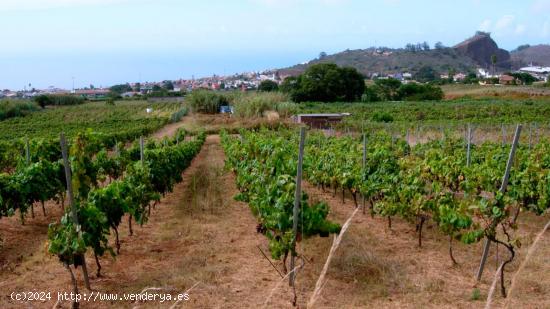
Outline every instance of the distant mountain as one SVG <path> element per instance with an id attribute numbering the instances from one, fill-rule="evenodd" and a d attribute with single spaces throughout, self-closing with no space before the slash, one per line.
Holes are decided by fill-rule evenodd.
<path id="1" fill-rule="evenodd" d="M 477 31 L 474 36 L 450 48 L 438 46 L 439 48 L 427 50 L 422 48 L 391 49 L 387 48 L 373 48 L 354 50 L 348 50 L 331 55 L 323 54 L 318 58 L 306 63 L 278 70 L 279 75 L 296 75 L 302 73 L 309 65 L 325 62 L 332 62 L 342 66 L 350 66 L 357 69 L 366 76 L 370 76 L 375 73 L 383 75 L 408 72 L 414 74 L 424 66 L 430 66 L 437 72 L 445 74 L 452 70 L 459 72 L 471 72 L 479 68 L 492 69 L 492 55 L 496 55 L 496 69 L 500 72 L 510 70 L 515 62 L 533 57 L 533 62 L 542 63 L 550 58 L 550 53 L 546 51 L 550 46 L 546 45 L 542 48 L 526 48 L 512 58 L 509 52 L 498 47 L 497 43 L 492 39 L 489 33 Z"/>
<path id="2" fill-rule="evenodd" d="M 534 46 L 524 46 L 524 47 L 514 51 L 511 54 L 511 58 L 513 66 L 515 69 L 522 67 L 532 64 L 536 66 L 550 66 L 550 45 L 536 45 Z"/>
<path id="3" fill-rule="evenodd" d="M 495 41 L 491 38 L 489 33 L 478 31 L 474 36 L 452 47 L 460 54 L 468 57 L 475 61 L 477 65 L 484 68 L 488 68 L 492 67 L 492 56 L 496 55 L 496 67 L 499 69 L 511 69 L 511 57 L 509 52 L 503 49 L 499 48 Z"/>

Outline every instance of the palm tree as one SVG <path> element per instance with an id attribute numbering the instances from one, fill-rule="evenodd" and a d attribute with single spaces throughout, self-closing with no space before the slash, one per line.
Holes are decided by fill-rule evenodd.
<path id="1" fill-rule="evenodd" d="M 494 53 L 491 57 L 491 61 L 493 69 L 493 74 L 491 75 L 495 76 L 495 69 L 497 61 L 497 57 Z"/>

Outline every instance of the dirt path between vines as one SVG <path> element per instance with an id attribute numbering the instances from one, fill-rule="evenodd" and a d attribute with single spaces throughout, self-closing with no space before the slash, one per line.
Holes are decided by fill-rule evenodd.
<path id="1" fill-rule="evenodd" d="M 258 250 L 257 245 L 267 252 L 265 237 L 256 233 L 256 221 L 246 204 L 235 201 L 232 197 L 237 193 L 234 176 L 223 169 L 224 155 L 217 136 L 209 136 L 202 150 L 184 174 L 184 181 L 176 186 L 173 193 L 166 195 L 153 211 L 150 220 L 142 227 L 134 226 L 134 236 L 129 236 L 126 219 L 121 225 L 120 230 L 122 244 L 121 253 L 116 259 L 106 256 L 101 259 L 103 277 L 95 277 L 96 267 L 92 255 L 86 255 L 93 291 L 108 293 L 137 293 L 148 287 L 161 288 L 175 296 L 198 284 L 190 293 L 190 299 L 180 307 L 201 308 L 234 308 L 241 307 L 256 308 L 261 307 L 271 289 L 280 278 Z M 58 291 L 70 291 L 70 276 L 56 258 L 47 254 L 42 247 L 21 261 L 14 269 L 1 271 L 0 281 L 0 308 L 15 308 L 28 305 L 12 301 L 9 294 L 13 291 L 50 291 L 55 299 Z M 82 308 L 140 307 L 169 308 L 174 302 L 157 302 L 142 303 L 117 302 L 81 303 Z M 55 301 L 31 303 L 34 308 L 51 308 Z M 287 307 L 287 299 L 276 299 L 269 307 Z M 81 292 L 85 292 L 80 268 L 76 273 Z M 67 309 L 70 302 L 62 302 L 61 306 Z"/>
<path id="2" fill-rule="evenodd" d="M 161 139 L 165 137 L 170 137 L 174 136 L 178 129 L 179 129 L 185 126 L 187 119 L 190 116 L 184 116 L 181 120 L 175 123 L 170 123 L 166 125 L 162 128 L 151 135 L 150 137 L 157 139 Z"/>

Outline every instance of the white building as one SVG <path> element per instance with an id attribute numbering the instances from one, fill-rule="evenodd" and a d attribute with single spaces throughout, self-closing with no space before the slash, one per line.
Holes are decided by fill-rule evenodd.
<path id="1" fill-rule="evenodd" d="M 482 68 L 478 68 L 478 77 L 485 78 L 492 78 L 497 77 L 499 76 L 494 76 L 490 74 L 490 72 Z"/>
<path id="2" fill-rule="evenodd" d="M 530 66 L 528 67 L 524 67 L 519 70 L 521 72 L 530 74 L 536 78 L 540 80 L 548 81 L 548 78 L 550 74 L 550 67 Z"/>

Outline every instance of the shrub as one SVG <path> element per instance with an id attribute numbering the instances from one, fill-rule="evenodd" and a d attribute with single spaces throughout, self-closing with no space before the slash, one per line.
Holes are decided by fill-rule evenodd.
<path id="1" fill-rule="evenodd" d="M 58 106 L 79 105 L 85 102 L 84 98 L 72 95 L 38 95 L 34 100 L 43 108 L 50 105 Z"/>
<path id="2" fill-rule="evenodd" d="M 399 97 L 404 100 L 411 101 L 441 100 L 445 95 L 440 87 L 428 84 L 423 85 L 414 83 L 410 83 L 401 85 L 398 90 Z"/>
<path id="3" fill-rule="evenodd" d="M 472 292 L 471 299 L 472 301 L 476 301 L 480 299 L 481 297 L 481 293 L 479 289 L 477 288 L 475 288 Z"/>
<path id="4" fill-rule="evenodd" d="M 171 120 L 170 118 L 171 123 L 174 123 L 180 121 L 183 117 L 187 115 L 188 109 L 185 107 L 183 107 L 171 115 Z"/>
<path id="5" fill-rule="evenodd" d="M 229 105 L 228 98 L 222 94 L 213 91 L 207 90 L 196 90 L 186 97 L 186 101 L 193 112 L 199 113 L 214 114 L 219 112 L 220 106 Z"/>
<path id="6" fill-rule="evenodd" d="M 393 116 L 386 112 L 377 112 L 373 114 L 372 119 L 373 121 L 378 122 L 383 122 L 387 123 L 395 121 L 394 120 Z"/>
<path id="7" fill-rule="evenodd" d="M 0 100 L 0 120 L 2 120 L 14 117 L 24 116 L 30 113 L 39 109 L 37 104 L 33 102 L 27 101 L 4 100 Z"/>
<path id="8" fill-rule="evenodd" d="M 297 108 L 295 104 L 289 102 L 289 97 L 282 93 L 273 92 L 269 93 L 250 93 L 236 98 L 233 104 L 235 115 L 239 117 L 263 117 L 267 111 L 277 111 L 281 117 L 287 117 L 296 112 Z"/>
<path id="9" fill-rule="evenodd" d="M 386 79 L 378 79 L 375 81 L 375 85 L 371 88 L 373 92 L 375 92 L 378 98 L 383 101 L 393 101 L 400 100 L 399 88 L 403 85 L 399 80 L 392 78 L 388 78 Z"/>
<path id="10" fill-rule="evenodd" d="M 275 82 L 271 80 L 265 80 L 261 82 L 258 87 L 258 91 L 264 92 L 268 92 L 277 91 L 279 88 L 278 84 Z"/>
<path id="11" fill-rule="evenodd" d="M 376 102 L 380 101 L 380 98 L 377 91 L 375 86 L 370 86 L 365 88 L 365 91 L 361 98 L 361 101 L 364 102 Z"/>
<path id="12" fill-rule="evenodd" d="M 289 102 L 281 102 L 276 104 L 276 110 L 281 117 L 287 118 L 298 113 L 298 107 L 295 103 L 291 102 L 287 101 Z"/>

